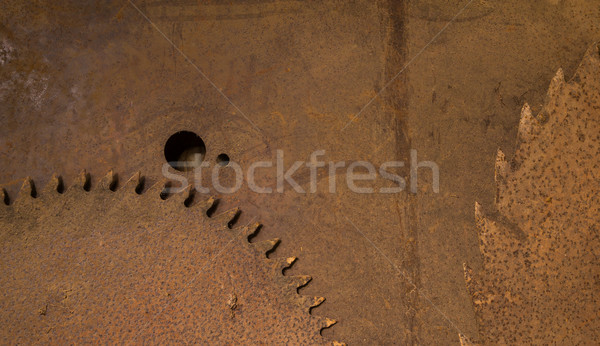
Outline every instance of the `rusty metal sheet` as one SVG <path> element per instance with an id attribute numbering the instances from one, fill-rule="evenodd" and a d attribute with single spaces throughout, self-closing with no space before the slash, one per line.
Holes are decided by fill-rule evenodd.
<path id="1" fill-rule="evenodd" d="M 321 173 L 318 193 L 257 194 L 245 188 L 235 194 L 218 195 L 223 209 L 239 206 L 245 211 L 237 222 L 248 223 L 256 216 L 266 225 L 255 239 L 283 238 L 273 256 L 298 255 L 300 260 L 288 273 L 310 273 L 314 279 L 301 293 L 326 296 L 328 300 L 312 313 L 341 321 L 335 327 L 323 330 L 323 335 L 355 344 L 449 344 L 458 341 L 457 332 L 475 336 L 477 325 L 462 278 L 462 262 L 467 261 L 479 267 L 476 232 L 470 232 L 472 203 L 476 199 L 490 206 L 495 187 L 491 182 L 494 152 L 499 145 L 510 155 L 518 121 L 517 110 L 526 99 L 535 109 L 556 66 L 562 65 L 570 75 L 586 45 L 599 39 L 597 0 L 523 2 L 453 1 L 423 0 L 416 2 L 383 0 L 330 1 L 212 0 L 140 0 L 124 1 L 66 0 L 55 2 L 32 0 L 2 0 L 0 8 L 0 187 L 15 193 L 26 174 L 44 184 L 53 172 L 60 172 L 70 184 L 82 167 L 98 177 L 111 168 L 127 176 L 140 169 L 153 181 L 163 176 L 164 150 L 170 136 L 182 130 L 198 134 L 206 145 L 205 160 L 215 163 L 223 153 L 245 168 L 257 161 L 272 161 L 278 150 L 284 150 L 286 163 L 306 159 L 312 150 L 326 150 L 328 160 L 407 161 L 409 148 L 418 149 L 420 159 L 437 162 L 442 170 L 442 193 L 367 195 L 344 190 L 329 194 Z M 296 176 L 303 187 L 309 187 L 309 171 L 304 169 Z M 227 297 L 228 306 L 238 306 L 234 295 Z M 274 181 L 266 174 L 257 181 L 263 184 Z"/>

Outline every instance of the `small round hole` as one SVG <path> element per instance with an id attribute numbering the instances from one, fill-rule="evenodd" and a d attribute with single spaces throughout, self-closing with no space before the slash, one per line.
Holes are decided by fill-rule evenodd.
<path id="1" fill-rule="evenodd" d="M 222 153 L 217 156 L 216 162 L 221 166 L 226 166 L 229 164 L 230 160 L 229 156 L 226 154 Z"/>
<path id="2" fill-rule="evenodd" d="M 179 171 L 192 171 L 195 167 L 199 166 L 203 159 L 206 152 L 206 148 L 202 139 L 194 133 L 189 131 L 179 131 L 170 137 L 165 144 L 164 151 L 165 158 L 171 167 Z"/>

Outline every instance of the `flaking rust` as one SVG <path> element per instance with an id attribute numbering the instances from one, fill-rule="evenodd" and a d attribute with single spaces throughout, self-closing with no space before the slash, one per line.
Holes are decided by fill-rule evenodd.
<path id="1" fill-rule="evenodd" d="M 89 342 L 140 343 L 180 342 L 210 344 L 328 344 L 319 331 L 334 324 L 332 320 L 311 315 L 309 309 L 323 302 L 323 298 L 299 296 L 296 289 L 309 281 L 305 276 L 284 276 L 282 271 L 292 265 L 296 258 L 270 259 L 265 255 L 278 241 L 251 243 L 247 240 L 259 230 L 260 224 L 236 227 L 235 222 L 238 210 L 212 214 L 215 199 L 205 200 L 194 194 L 192 187 L 174 196 L 165 192 L 165 182 L 160 182 L 147 189 L 139 172 L 119 188 L 118 176 L 111 171 L 95 185 L 87 172 L 82 172 L 73 186 L 62 192 L 62 180 L 56 174 L 39 194 L 32 180 L 26 179 L 17 198 L 13 202 L 2 192 L 4 203 L 0 203 L 0 239 L 1 243 L 0 286 L 3 293 L 0 303 L 0 324 L 11 327 L 0 330 L 1 343 L 85 343 Z"/>
<path id="2" fill-rule="evenodd" d="M 478 339 L 460 335 L 462 345 L 474 343 L 495 344 L 600 344 L 600 302 L 597 298 L 600 287 L 600 233 L 598 220 L 600 216 L 600 166 L 598 159 L 600 152 L 600 46 L 596 44 L 588 50 L 575 75 L 569 82 L 565 82 L 561 69 L 551 81 L 545 105 L 539 115 L 534 116 L 528 104 L 523 107 L 519 126 L 517 152 L 511 161 L 506 160 L 504 153 L 499 150 L 496 161 L 496 211 L 487 215 L 482 206 L 476 203 L 475 209 L 480 251 L 483 258 L 483 271 L 478 273 L 465 264 L 465 280 L 475 308 L 480 334 Z M 516 232 L 498 219 L 506 219 L 517 228 Z"/>

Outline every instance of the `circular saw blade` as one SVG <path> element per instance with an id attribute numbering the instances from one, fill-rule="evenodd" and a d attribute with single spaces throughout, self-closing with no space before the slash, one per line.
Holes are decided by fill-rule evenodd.
<path id="1" fill-rule="evenodd" d="M 327 342 L 320 335 L 321 329 L 331 326 L 335 321 L 310 315 L 310 309 L 322 302 L 323 298 L 300 296 L 296 290 L 311 278 L 302 276 L 283 276 L 282 271 L 293 263 L 294 258 L 268 259 L 266 253 L 275 247 L 278 240 L 250 243 L 248 238 L 259 230 L 259 223 L 233 228 L 239 210 L 232 210 L 209 217 L 214 207 L 214 200 L 196 201 L 190 187 L 183 193 L 168 195 L 164 193 L 165 182 L 160 182 L 142 193 L 139 173 L 117 190 L 118 181 L 111 171 L 96 187 L 90 188 L 89 176 L 83 173 L 78 182 L 61 194 L 61 181 L 56 176 L 38 197 L 32 180 L 26 180 L 16 200 L 9 205 L 0 202 L 0 238 L 1 242 L 0 283 L 2 294 L 0 301 L 0 323 L 11 328 L 2 328 L 0 339 L 5 343 L 59 342 L 78 343 L 94 341 L 159 343 L 168 342 L 237 344 L 241 343 L 318 344 Z"/>
<path id="2" fill-rule="evenodd" d="M 587 52 L 573 79 L 566 83 L 560 69 L 551 82 L 546 103 L 542 111 L 535 117 L 527 104 L 523 107 L 519 128 L 518 147 L 514 158 L 509 162 L 500 150 L 496 160 L 496 180 L 498 188 L 495 213 L 484 213 L 481 204 L 475 207 L 480 249 L 483 259 L 483 271 L 479 273 L 465 265 L 465 277 L 476 311 L 482 342 L 493 344 L 598 344 L 600 340 L 600 304 L 596 296 L 600 288 L 600 250 L 600 235 L 598 225 L 600 205 L 600 186 L 598 176 L 598 157 L 600 150 L 600 46 L 594 45 Z M 464 336 L 463 343 L 469 343 Z"/>

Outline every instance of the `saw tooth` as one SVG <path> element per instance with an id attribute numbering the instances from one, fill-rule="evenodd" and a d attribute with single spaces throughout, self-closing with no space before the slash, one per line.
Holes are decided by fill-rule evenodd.
<path id="1" fill-rule="evenodd" d="M 42 195 L 42 197 L 46 195 L 50 195 L 58 193 L 63 193 L 64 191 L 64 184 L 61 176 L 60 176 L 55 173 L 56 174 L 53 174 L 50 180 L 46 185 L 43 190 Z"/>
<path id="2" fill-rule="evenodd" d="M 275 238 L 270 240 L 262 241 L 249 244 L 254 248 L 254 249 L 260 253 L 265 255 L 266 256 L 275 249 L 278 244 L 281 243 L 279 239 Z"/>
<path id="3" fill-rule="evenodd" d="M 322 304 L 325 300 L 325 298 L 323 297 L 317 297 L 299 296 L 302 297 L 304 308 L 310 313 L 313 308 L 317 307 Z"/>
<path id="4" fill-rule="evenodd" d="M 32 198 L 36 198 L 37 194 L 35 184 L 33 180 L 29 177 L 27 177 L 26 179 L 25 177 L 23 184 L 22 184 L 17 196 L 16 201 Z"/>
<path id="5" fill-rule="evenodd" d="M 149 188 L 145 194 L 154 199 L 157 195 L 161 200 L 166 200 L 172 193 L 171 183 L 167 179 L 163 178 L 158 181 Z"/>
<path id="6" fill-rule="evenodd" d="M 297 259 L 296 257 L 288 257 L 286 258 L 276 258 L 272 260 L 272 265 L 273 269 L 276 273 L 277 274 L 282 275 L 284 270 L 291 267 L 293 264 Z"/>
<path id="7" fill-rule="evenodd" d="M 106 189 L 112 191 L 116 191 L 118 187 L 118 175 L 114 173 L 112 169 L 107 172 L 107 173 L 101 180 L 99 184 L 99 185 L 102 189 Z"/>
<path id="8" fill-rule="evenodd" d="M 208 199 L 204 200 L 201 204 L 203 209 L 205 213 L 209 218 L 213 216 L 218 207 L 219 201 L 215 196 L 210 196 Z"/>
<path id="9" fill-rule="evenodd" d="M 291 282 L 289 283 L 297 289 L 297 290 L 307 285 L 312 279 L 312 277 L 307 275 L 295 275 L 293 276 L 289 276 L 285 277 Z"/>
<path id="10" fill-rule="evenodd" d="M 586 53 L 585 53 L 581 64 L 578 68 L 577 71 L 579 74 L 579 70 L 583 68 L 581 65 L 587 64 L 592 64 L 592 66 L 598 66 L 599 63 L 600 65 L 600 42 L 596 42 L 586 50 Z"/>
<path id="11" fill-rule="evenodd" d="M 496 157 L 495 166 L 495 180 L 497 184 L 501 181 L 505 180 L 508 175 L 510 172 L 510 167 L 509 163 L 506 159 L 505 155 L 501 149 L 498 149 Z"/>
<path id="12" fill-rule="evenodd" d="M 245 237 L 250 242 L 251 239 L 258 233 L 262 226 L 259 222 L 255 222 L 251 224 L 244 227 L 241 231 L 241 235 Z"/>
<path id="13" fill-rule="evenodd" d="M 188 185 L 188 186 L 184 188 L 180 191 L 176 193 L 174 193 L 168 198 L 174 203 L 178 204 L 182 204 L 186 207 L 188 207 L 192 205 L 194 195 L 193 194 L 194 190 L 192 185 Z"/>
<path id="14" fill-rule="evenodd" d="M 231 209 L 212 217 L 213 220 L 218 224 L 222 225 L 226 225 L 227 228 L 232 229 L 241 214 L 241 213 L 240 209 L 236 207 L 236 208 Z"/>
<path id="15" fill-rule="evenodd" d="M 600 63 L 600 42 L 596 42 L 589 48 L 588 49 L 585 54 L 584 59 L 588 58 L 592 58 L 595 61 Z"/>
<path id="16" fill-rule="evenodd" d="M 73 184 L 69 189 L 70 190 L 74 189 L 88 191 L 88 193 L 91 189 L 91 179 L 90 174 L 85 171 L 87 170 L 82 170 L 78 176 L 75 180 Z"/>
<path id="17" fill-rule="evenodd" d="M 575 80 L 579 84 L 583 83 L 591 78 L 594 79 L 597 74 L 598 68 L 600 65 L 600 43 L 596 42 L 586 50 L 586 52 L 582 60 L 575 73 L 575 77 L 569 82 L 573 84 Z"/>
<path id="18" fill-rule="evenodd" d="M 556 98 L 561 90 L 565 83 L 564 74 L 562 68 L 559 68 L 556 73 L 554 77 L 552 78 L 548 89 L 547 94 L 550 100 L 552 100 Z"/>
<path id="19" fill-rule="evenodd" d="M 210 218 L 213 214 L 215 209 L 218 204 L 218 200 L 213 196 L 209 196 L 208 198 L 201 198 L 194 196 L 194 201 L 191 206 L 194 207 L 198 207 Z M 196 193 L 195 191 L 194 194 Z"/>
<path id="20" fill-rule="evenodd" d="M 533 138 L 535 133 L 535 129 L 537 125 L 536 120 L 533 116 L 530 106 L 526 102 L 522 107 L 520 120 L 518 130 L 518 138 L 523 142 L 527 142 Z"/>
<path id="21" fill-rule="evenodd" d="M 336 320 L 327 318 L 325 318 L 321 320 L 321 330 L 328 328 L 336 324 L 337 322 Z"/>
<path id="22" fill-rule="evenodd" d="M 134 192 L 138 194 L 142 194 L 143 192 L 145 179 L 138 170 L 119 190 L 121 191 L 128 192 Z"/>

